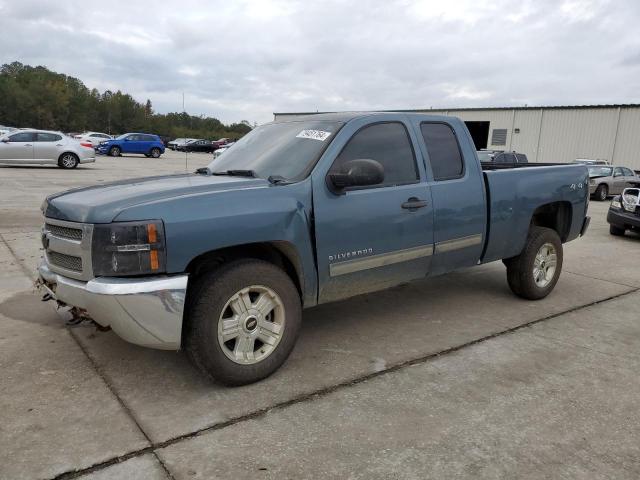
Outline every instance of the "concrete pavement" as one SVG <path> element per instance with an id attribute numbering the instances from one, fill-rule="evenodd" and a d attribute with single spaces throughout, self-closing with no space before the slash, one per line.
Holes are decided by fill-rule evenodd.
<path id="1" fill-rule="evenodd" d="M 559 478 L 638 478 L 638 409 L 640 385 L 633 373 L 638 363 L 640 288 L 640 237 L 611 238 L 604 221 L 607 204 L 591 202 L 592 225 L 588 236 L 566 246 L 564 270 L 555 292 L 542 302 L 528 302 L 514 297 L 507 288 L 503 264 L 496 263 L 305 311 L 301 338 L 291 358 L 279 372 L 259 384 L 232 389 L 209 384 L 177 353 L 154 351 L 127 344 L 114 335 L 83 327 L 67 329 L 50 304 L 42 304 L 29 287 L 39 256 L 40 203 L 44 195 L 66 188 L 126 177 L 184 170 L 184 155 L 168 154 L 160 162 L 144 158 L 100 158 L 97 164 L 70 172 L 48 168 L 0 168 L 0 465 L 0 478 L 67 478 L 83 474 L 87 478 L 313 478 L 323 476 L 362 478 Z M 189 155 L 189 171 L 206 164 L 210 156 Z"/>

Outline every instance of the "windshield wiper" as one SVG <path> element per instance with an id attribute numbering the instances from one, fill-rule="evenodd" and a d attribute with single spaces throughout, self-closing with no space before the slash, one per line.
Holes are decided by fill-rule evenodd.
<path id="1" fill-rule="evenodd" d="M 199 168 L 194 172 L 197 174 L 211 175 L 212 172 L 211 171 L 208 167 L 201 167 L 203 168 Z"/>
<path id="2" fill-rule="evenodd" d="M 242 170 L 238 169 L 236 170 L 230 170 L 214 172 L 211 172 L 211 175 L 223 176 L 221 175 L 234 176 L 245 177 L 256 178 L 257 176 L 254 170 Z"/>
<path id="3" fill-rule="evenodd" d="M 292 183 L 294 183 L 280 175 L 272 175 L 267 178 L 267 179 L 271 184 L 276 185 L 284 185 Z"/>

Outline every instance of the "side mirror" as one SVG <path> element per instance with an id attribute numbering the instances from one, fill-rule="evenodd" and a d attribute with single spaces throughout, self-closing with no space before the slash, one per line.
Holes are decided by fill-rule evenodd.
<path id="1" fill-rule="evenodd" d="M 338 172 L 329 173 L 330 186 L 335 191 L 341 191 L 346 188 L 351 187 L 369 186 L 381 184 L 384 180 L 384 168 L 379 162 L 371 159 L 355 159 L 344 163 Z"/>

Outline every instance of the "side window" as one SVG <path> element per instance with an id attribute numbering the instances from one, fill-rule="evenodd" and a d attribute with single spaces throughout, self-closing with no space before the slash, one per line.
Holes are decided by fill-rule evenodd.
<path id="1" fill-rule="evenodd" d="M 526 155 L 524 154 L 516 154 L 517 163 L 528 163 L 528 160 Z"/>
<path id="2" fill-rule="evenodd" d="M 458 143 L 453 131 L 450 126 L 442 123 L 421 123 L 421 130 L 427 149 L 429 155 L 429 159 L 435 180 L 448 180 L 462 177 L 464 173 L 464 165 Z M 496 155 L 493 161 L 499 161 Z"/>
<path id="3" fill-rule="evenodd" d="M 138 141 L 140 140 L 139 135 L 130 135 L 126 138 L 130 141 Z"/>
<path id="4" fill-rule="evenodd" d="M 62 137 L 59 135 L 50 133 L 46 133 L 38 132 L 37 135 L 37 140 L 35 141 L 42 142 L 53 142 L 62 140 Z"/>
<path id="5" fill-rule="evenodd" d="M 623 169 L 625 176 L 635 176 L 635 173 L 629 169 L 627 168 L 623 168 Z"/>
<path id="6" fill-rule="evenodd" d="M 336 159 L 331 168 L 331 172 L 337 172 L 345 162 L 357 159 L 371 159 L 380 162 L 384 169 L 384 183 L 380 186 L 386 186 L 413 183 L 417 182 L 419 178 L 415 157 L 408 133 L 404 125 L 397 122 L 391 122 L 371 125 L 359 130 L 348 142 Z"/>
<path id="7" fill-rule="evenodd" d="M 614 170 L 614 177 L 621 176 L 623 175 L 622 169 L 620 167 L 616 167 Z"/>
<path id="8" fill-rule="evenodd" d="M 30 132 L 22 132 L 10 136 L 9 139 L 10 142 L 29 142 L 34 141 L 35 134 Z"/>

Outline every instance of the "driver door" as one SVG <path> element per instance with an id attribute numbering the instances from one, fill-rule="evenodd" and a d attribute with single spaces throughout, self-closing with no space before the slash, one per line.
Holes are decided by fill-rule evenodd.
<path id="1" fill-rule="evenodd" d="M 319 289 L 318 302 L 323 303 L 382 289 L 427 276 L 433 251 L 433 214 L 430 190 L 425 181 L 424 165 L 411 130 L 404 122 L 404 116 L 395 120 L 368 124 L 366 117 L 345 126 L 331 146 L 335 156 L 330 156 L 324 167 L 316 170 L 313 179 L 313 194 Z M 338 170 L 342 163 L 356 159 L 374 159 L 383 166 L 385 178 L 382 184 L 364 187 L 350 187 L 338 192 L 330 186 L 327 175 Z"/>
<path id="2" fill-rule="evenodd" d="M 34 149 L 33 145 L 35 140 L 35 133 L 31 132 L 19 132 L 9 136 L 6 141 L 0 142 L 0 160 L 6 163 L 31 163 L 34 159 Z"/>

